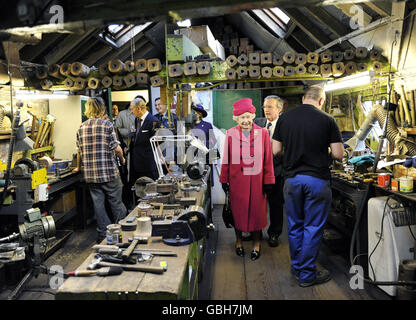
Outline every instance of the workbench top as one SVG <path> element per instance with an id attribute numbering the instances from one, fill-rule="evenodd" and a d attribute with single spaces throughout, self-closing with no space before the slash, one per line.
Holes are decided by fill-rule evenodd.
<path id="1" fill-rule="evenodd" d="M 137 265 L 143 265 L 158 266 L 161 261 L 167 261 L 167 270 L 162 274 L 157 274 L 132 271 L 123 271 L 122 275 L 102 277 L 98 276 L 80 277 L 71 277 L 65 280 L 64 284 L 57 290 L 56 299 L 134 299 L 175 299 L 179 298 L 182 287 L 184 277 L 188 274 L 188 263 L 190 248 L 193 244 L 179 247 L 169 246 L 160 241 L 146 245 L 140 244 L 135 248 L 144 248 L 163 249 L 173 251 L 177 253 L 177 257 L 154 256 L 150 264 L 137 263 Z M 92 253 L 76 270 L 86 270 L 88 265 L 93 262 L 95 253 L 91 248 Z M 124 241 L 133 236 L 133 232 L 123 232 L 123 237 Z M 102 244 L 106 244 L 105 239 Z"/>

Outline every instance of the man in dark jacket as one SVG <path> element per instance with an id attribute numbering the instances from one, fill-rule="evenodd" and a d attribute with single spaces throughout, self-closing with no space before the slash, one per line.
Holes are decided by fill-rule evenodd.
<path id="1" fill-rule="evenodd" d="M 156 131 L 160 126 L 160 123 L 157 118 L 148 112 L 147 107 L 143 99 L 139 98 L 135 98 L 130 105 L 130 109 L 135 117 L 135 132 L 131 132 L 131 141 L 129 146 L 130 160 L 130 175 L 129 184 L 132 186 L 138 178 L 145 176 L 155 180 L 159 177 L 150 142 L 150 138 L 155 135 Z"/>
<path id="2" fill-rule="evenodd" d="M 283 205 L 284 201 L 283 196 L 283 176 L 282 157 L 275 155 L 273 159 L 275 179 L 275 183 L 267 196 L 267 198 L 269 205 L 269 212 L 270 224 L 267 232 L 269 237 L 268 242 L 271 247 L 275 247 L 279 245 L 278 237 L 282 234 L 283 220 Z M 269 131 L 270 139 L 272 139 L 276 124 L 283 107 L 283 101 L 280 97 L 273 95 L 265 97 L 263 107 L 265 118 L 258 118 L 254 120 L 256 124 L 267 129 Z"/>

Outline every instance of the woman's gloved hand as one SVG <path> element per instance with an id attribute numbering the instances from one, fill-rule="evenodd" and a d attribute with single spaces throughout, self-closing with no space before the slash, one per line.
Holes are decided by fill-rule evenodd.
<path id="1" fill-rule="evenodd" d="M 267 184 L 263 185 L 263 192 L 267 194 L 271 193 L 273 188 L 273 185 L 271 184 Z"/>
<path id="2" fill-rule="evenodd" d="M 227 183 L 222 183 L 222 188 L 226 194 L 229 190 L 229 184 Z"/>

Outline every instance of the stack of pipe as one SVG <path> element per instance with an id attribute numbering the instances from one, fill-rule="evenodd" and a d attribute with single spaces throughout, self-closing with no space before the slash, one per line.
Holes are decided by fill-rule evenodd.
<path id="1" fill-rule="evenodd" d="M 320 54 L 314 52 L 300 53 L 287 52 L 281 56 L 275 55 L 270 53 L 254 52 L 247 55 L 244 53 L 239 56 L 231 55 L 227 57 L 226 62 L 229 68 L 225 72 L 225 77 L 229 80 L 242 79 L 247 77 L 254 78 L 258 78 L 257 71 L 251 74 L 244 69 L 251 70 L 256 70 L 252 66 L 261 65 L 261 78 L 280 77 L 291 77 L 308 73 L 312 75 L 320 74 L 323 77 L 339 77 L 353 74 L 357 72 L 362 72 L 370 69 L 377 72 L 381 72 L 383 65 L 380 61 L 382 57 L 381 51 L 374 49 L 370 51 L 364 47 L 359 47 L 354 50 L 338 51 L 326 51 Z M 272 68 L 271 73 L 269 68 Z"/>
<path id="2" fill-rule="evenodd" d="M 81 91 L 87 89 L 99 90 L 103 88 L 112 88 L 119 89 L 132 88 L 137 85 L 148 85 L 150 82 L 158 87 L 165 82 L 158 74 L 163 67 L 159 59 L 139 59 L 135 61 L 129 60 L 124 62 L 119 59 L 114 59 L 102 64 L 95 70 L 80 62 L 55 64 L 45 67 L 40 67 L 36 69 L 35 76 L 40 87 L 45 90 L 53 89 L 53 85 L 61 84 L 67 89 L 73 91 Z M 210 65 L 205 62 L 199 65 L 200 72 L 206 74 L 210 72 Z M 154 81 L 149 80 L 150 76 L 156 77 Z"/>

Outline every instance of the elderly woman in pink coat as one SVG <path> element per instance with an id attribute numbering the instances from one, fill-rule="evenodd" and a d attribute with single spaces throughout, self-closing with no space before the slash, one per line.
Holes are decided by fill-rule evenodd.
<path id="1" fill-rule="evenodd" d="M 253 123 L 256 109 L 252 104 L 252 100 L 244 97 L 233 104 L 233 118 L 239 125 L 227 130 L 226 134 L 220 178 L 224 191 L 229 193 L 231 208 L 233 214 L 236 237 L 235 251 L 237 255 L 244 256 L 244 250 L 242 242 L 242 232 L 251 232 L 253 236 L 253 245 L 251 253 L 251 260 L 257 260 L 260 256 L 261 230 L 267 226 L 267 204 L 266 191 L 271 190 L 271 185 L 275 183 L 271 145 L 268 131 Z"/>

